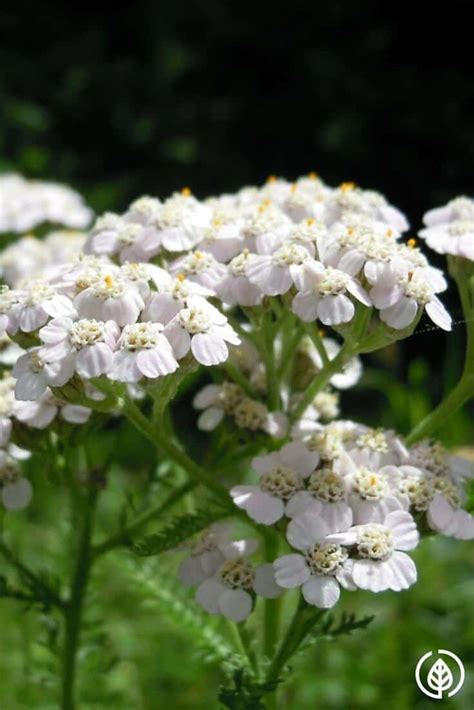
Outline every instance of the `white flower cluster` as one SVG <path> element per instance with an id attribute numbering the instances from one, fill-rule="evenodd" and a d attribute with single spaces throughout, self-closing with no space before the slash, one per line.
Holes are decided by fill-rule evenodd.
<path id="1" fill-rule="evenodd" d="M 418 233 L 433 250 L 441 254 L 446 254 L 461 257 L 474 262 L 474 199 L 463 196 L 451 200 L 446 206 L 429 210 L 423 218 L 425 228 Z"/>
<path id="2" fill-rule="evenodd" d="M 80 195 L 67 186 L 55 183 L 32 180 L 27 180 L 18 174 L 5 174 L 0 176 L 0 232 L 10 232 L 21 233 L 32 229 L 44 223 L 50 223 L 80 229 L 88 225 L 92 217 L 92 212 L 85 204 Z"/>
<path id="3" fill-rule="evenodd" d="M 459 539 L 474 539 L 474 517 L 462 507 L 466 503 L 465 482 L 474 475 L 470 463 L 450 456 L 438 443 L 424 442 L 408 449 L 393 432 L 373 429 L 348 421 L 339 421 L 329 424 L 310 436 L 285 444 L 280 450 L 253 459 L 252 466 L 259 483 L 234 486 L 230 492 L 236 505 L 258 524 L 279 527 L 286 518 L 286 541 L 296 551 L 278 558 L 273 564 L 276 584 L 285 589 L 301 586 L 305 601 L 321 608 L 330 608 L 339 600 L 340 587 L 351 590 L 358 588 L 376 592 L 388 590 L 400 591 L 412 585 L 417 577 L 415 565 L 406 553 L 417 546 L 421 532 L 429 529 Z"/>
<path id="4" fill-rule="evenodd" d="M 447 288 L 443 273 L 431 266 L 412 240 L 404 243 L 401 235 L 409 228 L 405 217 L 378 193 L 361 190 L 351 183 L 344 183 L 338 189 L 330 188 L 313 174 L 293 182 L 271 178 L 262 188 L 245 188 L 233 195 L 227 194 L 199 202 L 187 188 L 162 202 L 155 198 L 140 197 L 123 215 L 109 213 L 98 219 L 86 243 L 86 252 L 116 258 L 119 262 L 165 260 L 170 274 L 181 274 L 229 306 L 258 306 L 266 296 L 290 296 L 294 313 L 307 322 L 318 319 L 325 325 L 341 325 L 352 320 L 358 302 L 376 308 L 381 318 L 391 329 L 402 330 L 412 324 L 423 309 L 438 326 L 450 330 L 451 319 L 436 295 Z M 186 255 L 173 259 L 171 255 L 185 251 Z"/>
<path id="5" fill-rule="evenodd" d="M 252 539 L 232 541 L 230 536 L 231 528 L 227 523 L 214 525 L 205 532 L 196 543 L 188 546 L 190 554 L 181 564 L 179 571 L 179 579 L 187 586 L 197 586 L 196 601 L 210 614 L 220 614 L 235 622 L 241 622 L 250 614 L 257 595 L 266 598 L 277 598 L 283 591 L 276 583 L 272 565 L 268 563 L 255 566 L 250 563 L 248 559 L 256 550 L 258 546 L 257 541 Z"/>

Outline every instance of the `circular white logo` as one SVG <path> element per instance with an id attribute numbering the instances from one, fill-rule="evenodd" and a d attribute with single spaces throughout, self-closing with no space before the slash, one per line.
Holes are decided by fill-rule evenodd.
<path id="1" fill-rule="evenodd" d="M 426 653 L 419 660 L 416 667 L 415 676 L 416 682 L 420 690 L 427 696 L 433 699 L 442 700 L 444 696 L 449 698 L 457 694 L 464 684 L 465 676 L 465 670 L 463 664 L 457 655 L 450 651 L 443 649 L 437 649 L 438 656 L 431 664 L 427 673 L 425 683 L 421 678 L 423 666 L 433 655 L 432 651 Z M 455 662 L 449 665 L 442 657 L 447 656 Z M 456 667 L 454 673 L 450 665 Z"/>

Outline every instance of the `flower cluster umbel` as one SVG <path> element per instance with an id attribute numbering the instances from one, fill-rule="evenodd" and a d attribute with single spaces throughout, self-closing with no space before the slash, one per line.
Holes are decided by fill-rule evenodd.
<path id="1" fill-rule="evenodd" d="M 416 581 L 416 568 L 407 553 L 416 547 L 421 532 L 429 529 L 462 539 L 474 537 L 474 518 L 464 510 L 464 482 L 472 473 L 430 440 L 409 449 L 395 433 L 339 420 L 339 392 L 356 384 L 361 374 L 360 353 L 409 334 L 425 311 L 437 327 L 450 331 L 452 319 L 437 296 L 448 287 L 443 272 L 431 265 L 408 232 L 407 218 L 380 194 L 346 182 L 334 189 L 312 173 L 293 182 L 270 177 L 264 185 L 199 201 L 187 187 L 163 200 L 152 197 L 138 198 L 123 214 L 107 213 L 97 219 L 89 233 L 57 231 L 40 240 L 25 235 L 1 253 L 0 331 L 3 378 L 0 383 L 0 485 L 6 507 L 23 507 L 31 497 L 31 484 L 22 477 L 18 461 L 29 453 L 11 442 L 16 425 L 43 430 L 58 425 L 58 417 L 70 424 L 82 424 L 106 398 L 99 384 L 105 381 L 131 398 L 153 396 L 155 380 L 172 376 L 184 365 L 215 367 L 213 384 L 206 384 L 194 397 L 199 429 L 208 431 L 224 424 L 248 441 L 258 440 L 264 453 L 252 459 L 253 480 L 231 487 L 233 503 L 261 526 L 275 526 L 293 551 L 256 567 L 248 560 L 257 548 L 253 540 L 232 541 L 228 525 L 216 525 L 193 546 L 179 573 L 184 583 L 197 586 L 196 600 L 207 610 L 241 622 L 250 612 L 256 595 L 274 598 L 288 588 L 301 587 L 306 602 L 325 609 L 334 606 L 342 589 L 403 590 Z M 79 197 L 61 187 L 29 183 L 12 175 L 0 179 L 6 198 L 0 217 L 0 230 L 23 231 L 45 221 L 76 227 L 85 226 L 89 213 Z M 438 251 L 473 259 L 474 200 L 460 198 L 427 214 L 420 236 Z M 330 338 L 321 328 L 334 330 Z"/>

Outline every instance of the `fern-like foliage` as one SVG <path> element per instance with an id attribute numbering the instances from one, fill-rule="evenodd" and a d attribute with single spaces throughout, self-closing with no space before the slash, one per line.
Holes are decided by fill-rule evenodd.
<path id="1" fill-rule="evenodd" d="M 140 565 L 129 563 L 130 573 L 136 586 L 144 597 L 144 604 L 149 608 L 156 609 L 162 618 L 166 618 L 170 624 L 179 629 L 200 652 L 201 657 L 207 662 L 217 663 L 227 672 L 233 671 L 238 667 L 247 665 L 246 659 L 235 652 L 232 645 L 221 630 L 222 620 L 211 616 L 198 607 L 184 587 L 168 574 Z"/>
<path id="2" fill-rule="evenodd" d="M 147 536 L 132 545 L 132 549 L 137 555 L 145 557 L 159 554 L 177 547 L 183 542 L 187 540 L 195 534 L 202 531 L 215 522 L 227 516 L 229 512 L 219 509 L 213 509 L 199 511 L 193 514 L 185 514 L 177 516 L 170 521 L 162 530 L 155 534 Z"/>
<path id="3" fill-rule="evenodd" d="M 280 681 L 265 682 L 261 683 L 255 682 L 254 678 L 245 669 L 239 668 L 233 674 L 233 683 L 232 687 L 221 687 L 218 698 L 223 707 L 232 710 L 265 710 L 265 705 L 262 700 L 265 695 L 274 691 Z"/>
<path id="4" fill-rule="evenodd" d="M 322 640 L 332 640 L 343 635 L 351 635 L 354 631 L 365 629 L 369 626 L 375 617 L 374 615 L 369 615 L 357 618 L 356 614 L 352 613 L 343 612 L 338 619 L 332 614 L 325 616 L 323 620 L 315 626 L 299 649 L 300 652 L 304 651 L 310 647 L 315 645 Z"/>

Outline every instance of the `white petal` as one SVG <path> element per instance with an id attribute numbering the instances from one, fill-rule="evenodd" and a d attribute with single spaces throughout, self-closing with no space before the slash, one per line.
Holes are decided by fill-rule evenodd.
<path id="1" fill-rule="evenodd" d="M 319 462 L 319 453 L 316 451 L 310 451 L 300 442 L 290 442 L 282 447 L 280 451 L 280 455 L 282 463 L 287 466 L 300 475 L 305 478 L 311 474 L 317 466 Z"/>
<path id="2" fill-rule="evenodd" d="M 312 575 L 309 580 L 304 583 L 302 587 L 302 594 L 307 603 L 311 604 L 319 608 L 331 608 L 338 602 L 340 595 L 340 587 L 336 580 L 332 577 L 327 577 L 316 575 Z"/>
<path id="3" fill-rule="evenodd" d="M 81 424 L 86 422 L 91 415 L 92 411 L 86 407 L 75 405 L 68 404 L 63 406 L 61 410 L 61 415 L 63 419 L 69 423 L 76 424 Z"/>
<path id="4" fill-rule="evenodd" d="M 46 381 L 46 377 L 44 372 L 35 373 L 31 371 L 20 376 L 15 385 L 15 399 L 24 401 L 31 400 L 31 401 L 38 400 L 45 391 L 47 386 Z"/>
<path id="5" fill-rule="evenodd" d="M 355 584 L 362 589 L 374 592 L 379 592 L 384 591 L 390 588 L 393 581 L 393 574 L 390 565 L 385 562 L 375 561 L 367 559 L 363 559 L 354 561 L 352 576 Z"/>
<path id="6" fill-rule="evenodd" d="M 363 304 L 369 307 L 372 305 L 372 301 L 367 293 L 360 284 L 359 282 L 352 278 L 348 283 L 347 288 L 348 292 L 352 295 L 359 301 Z"/>
<path id="7" fill-rule="evenodd" d="M 104 343 L 98 343 L 83 348 L 76 354 L 76 371 L 82 377 L 88 378 L 97 377 L 107 372 L 111 369 L 113 361 L 113 354 L 109 346 Z"/>
<path id="8" fill-rule="evenodd" d="M 337 580 L 342 587 L 350 591 L 355 591 L 357 588 L 354 582 L 352 574 L 353 570 L 354 560 L 350 558 L 346 560 L 343 566 L 337 574 L 336 577 Z"/>
<path id="9" fill-rule="evenodd" d="M 123 382 L 130 383 L 138 382 L 141 378 L 142 374 L 138 368 L 136 362 L 136 353 L 124 350 L 120 350 L 114 354 L 112 370 L 108 374 L 111 379 Z"/>
<path id="10" fill-rule="evenodd" d="M 452 329 L 452 321 L 451 317 L 446 309 L 439 299 L 435 296 L 425 307 L 425 311 L 434 323 L 444 330 L 449 331 Z"/>
<path id="11" fill-rule="evenodd" d="M 296 294 L 292 303 L 292 311 L 304 321 L 309 322 L 316 320 L 318 313 L 318 307 L 320 300 L 313 292 L 304 292 Z"/>
<path id="12" fill-rule="evenodd" d="M 408 588 L 417 581 L 417 572 L 416 567 L 412 559 L 403 552 L 395 551 L 388 561 L 391 569 L 393 578 L 390 587 L 394 591 L 400 591 Z"/>
<path id="13" fill-rule="evenodd" d="M 384 520 L 384 524 L 391 529 L 395 546 L 399 550 L 411 550 L 415 548 L 419 541 L 419 535 L 414 518 L 406 511 L 398 510 L 388 514 Z"/>
<path id="14" fill-rule="evenodd" d="M 280 557 L 273 562 L 273 567 L 275 574 L 275 580 L 280 587 L 287 588 L 292 588 L 300 586 L 310 578 L 310 571 L 303 556 L 298 554 L 291 554 Z"/>
<path id="15" fill-rule="evenodd" d="M 219 597 L 218 603 L 219 605 L 219 609 L 223 616 L 237 623 L 244 621 L 248 616 L 252 609 L 252 599 L 249 593 L 242 589 L 226 589 Z"/>
<path id="16" fill-rule="evenodd" d="M 314 544 L 321 543 L 327 535 L 331 532 L 325 520 L 320 516 L 316 515 L 310 510 L 292 519 L 287 528 L 287 539 L 291 546 L 299 550 L 306 550 L 312 547 Z"/>
<path id="17" fill-rule="evenodd" d="M 195 596 L 197 603 L 201 605 L 208 613 L 215 614 L 220 613 L 219 599 L 221 594 L 227 590 L 227 588 L 220 581 L 213 577 L 201 583 L 196 592 Z"/>
<path id="18" fill-rule="evenodd" d="M 155 378 L 175 372 L 179 366 L 173 355 L 172 349 L 165 337 L 161 335 L 162 339 L 156 347 L 139 352 L 136 360 L 138 369 L 148 378 Z"/>
<path id="19" fill-rule="evenodd" d="M 26 479 L 21 478 L 16 481 L 3 486 L 1 494 L 3 504 L 7 509 L 12 510 L 22 509 L 28 505 L 32 498 L 33 490 L 30 482 Z"/>
<path id="20" fill-rule="evenodd" d="M 322 503 L 314 498 L 308 491 L 297 491 L 288 502 L 286 505 L 285 513 L 288 518 L 293 518 L 302 514 L 310 510 L 314 516 L 320 513 L 323 507 Z"/>
<path id="21" fill-rule="evenodd" d="M 228 349 L 223 339 L 209 331 L 208 333 L 199 333 L 193 336 L 191 342 L 191 349 L 193 354 L 197 361 L 204 365 L 209 366 L 216 365 L 227 360 L 228 354 Z"/>
<path id="22" fill-rule="evenodd" d="M 164 329 L 163 333 L 170 343 L 173 349 L 175 356 L 178 360 L 185 356 L 189 351 L 191 344 L 191 339 L 188 333 L 181 327 L 177 324 L 172 322 Z"/>
<path id="23" fill-rule="evenodd" d="M 217 402 L 222 388 L 218 385 L 214 384 L 208 384 L 201 390 L 197 393 L 193 400 L 193 406 L 197 409 L 206 409 L 213 405 Z"/>
<path id="24" fill-rule="evenodd" d="M 226 559 L 237 559 L 250 556 L 258 549 L 258 539 L 250 538 L 233 541 L 225 541 L 218 546 L 220 550 Z"/>
<path id="25" fill-rule="evenodd" d="M 380 311 L 380 318 L 391 327 L 398 330 L 402 330 L 411 324 L 415 318 L 418 310 L 417 302 L 413 299 L 405 297 L 402 297 L 399 302 L 390 307 Z"/>
<path id="26" fill-rule="evenodd" d="M 51 321 L 39 331 L 39 336 L 42 342 L 49 344 L 55 344 L 68 337 L 68 334 L 72 326 L 73 322 L 70 318 L 56 318 Z"/>
<path id="27" fill-rule="evenodd" d="M 275 578 L 275 572 L 272 563 L 267 563 L 258 566 L 255 570 L 255 574 L 253 587 L 255 592 L 260 596 L 267 598 L 276 598 L 281 595 L 282 591 L 281 587 L 277 585 Z"/>
<path id="28" fill-rule="evenodd" d="M 222 420 L 224 416 L 224 410 L 220 408 L 216 407 L 211 407 L 206 410 L 202 412 L 198 418 L 197 423 L 198 428 L 203 431 L 212 431 L 219 425 Z"/>
<path id="29" fill-rule="evenodd" d="M 323 324 L 328 325 L 335 325 L 348 322 L 353 318 L 355 310 L 354 305 L 347 296 L 342 294 L 334 296 L 332 295 L 323 297 L 320 302 L 318 308 L 318 315 Z"/>
<path id="30" fill-rule="evenodd" d="M 330 530 L 335 532 L 346 531 L 350 528 L 353 522 L 353 514 L 350 507 L 347 503 L 340 501 L 342 502 L 330 503 L 324 504 L 322 516 L 327 523 Z"/>
<path id="31" fill-rule="evenodd" d="M 204 575 L 200 562 L 200 556 L 189 556 L 181 562 L 178 571 L 178 577 L 182 584 L 186 586 L 194 586 L 200 584 L 210 576 L 208 575 Z"/>
<path id="32" fill-rule="evenodd" d="M 278 452 L 275 452 L 270 454 L 262 456 L 258 456 L 252 459 L 252 468 L 257 472 L 261 474 L 266 473 L 279 466 L 280 462 L 280 456 Z"/>
<path id="33" fill-rule="evenodd" d="M 46 313 L 53 318 L 64 317 L 73 317 L 76 315 L 76 311 L 71 301 L 68 297 L 61 295 L 55 295 L 54 297 L 43 303 L 43 308 Z"/>

